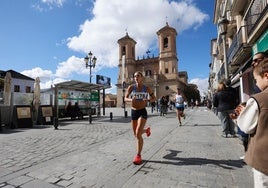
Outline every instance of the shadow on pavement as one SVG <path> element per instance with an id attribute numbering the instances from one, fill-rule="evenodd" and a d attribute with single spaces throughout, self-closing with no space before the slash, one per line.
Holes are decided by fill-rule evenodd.
<path id="1" fill-rule="evenodd" d="M 119 116 L 115 116 L 111 121 L 110 118 L 100 119 L 99 118 L 98 122 L 108 122 L 123 123 L 130 123 L 131 122 L 131 118 L 129 117 L 126 118 L 121 116 L 117 117 Z"/>
<path id="2" fill-rule="evenodd" d="M 144 162 L 153 163 L 155 163 L 168 164 L 181 166 L 186 165 L 207 165 L 209 164 L 221 167 L 225 169 L 228 169 L 241 168 L 246 165 L 242 160 L 219 160 L 203 158 L 193 157 L 184 158 L 178 157 L 177 156 L 178 153 L 181 153 L 181 151 L 172 150 L 168 150 L 170 153 L 164 156 L 163 158 L 169 160 L 167 161 L 158 161 L 148 160 L 144 160 Z"/>
<path id="3" fill-rule="evenodd" d="M 19 129 L 20 130 L 16 129 L 11 129 L 3 128 L 0 132 L 0 134 L 9 134 L 18 133 L 25 132 L 25 130 Z"/>
<path id="4" fill-rule="evenodd" d="M 221 126 L 221 124 L 192 124 L 190 125 L 186 125 L 189 126 Z"/>

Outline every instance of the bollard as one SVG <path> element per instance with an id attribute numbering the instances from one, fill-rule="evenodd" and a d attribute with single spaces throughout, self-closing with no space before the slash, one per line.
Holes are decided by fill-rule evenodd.
<path id="1" fill-rule="evenodd" d="M 93 114 L 89 113 L 89 124 L 92 124 L 92 115 Z"/>
<path id="2" fill-rule="evenodd" d="M 110 112 L 110 120 L 113 120 L 113 114 L 114 113 Z"/>
<path id="3" fill-rule="evenodd" d="M 58 118 L 56 116 L 54 119 L 54 127 L 56 131 L 58 128 Z"/>
<path id="4" fill-rule="evenodd" d="M 125 112 L 125 118 L 129 117 L 128 116 L 128 114 L 126 110 Z"/>

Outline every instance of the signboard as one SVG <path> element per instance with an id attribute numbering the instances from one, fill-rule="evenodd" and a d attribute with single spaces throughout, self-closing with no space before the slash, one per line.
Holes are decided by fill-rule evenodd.
<path id="1" fill-rule="evenodd" d="M 91 94 L 90 101 L 99 101 L 99 93 L 97 92 L 92 92 Z"/>
<path id="2" fill-rule="evenodd" d="M 33 126 L 32 116 L 32 112 L 31 107 L 30 105 L 17 105 L 19 106 L 14 106 L 13 111 L 13 115 L 12 119 L 11 128 L 29 128 Z"/>
<path id="3" fill-rule="evenodd" d="M 20 119 L 31 118 L 31 112 L 30 107 L 18 107 L 17 110 L 17 118 Z"/>
<path id="4" fill-rule="evenodd" d="M 111 86 L 111 78 L 104 76 L 100 75 L 96 75 L 96 80 L 97 84 L 108 86 Z"/>
<path id="5" fill-rule="evenodd" d="M 43 117 L 52 117 L 53 115 L 52 107 L 50 106 L 46 106 L 48 107 L 42 107 L 41 110 L 42 108 L 42 113 Z"/>
<path id="6" fill-rule="evenodd" d="M 256 42 L 253 46 L 252 49 L 253 54 L 257 53 L 258 52 L 264 52 L 268 50 L 268 30 L 267 28 L 266 32 L 263 33 L 263 34 Z"/>

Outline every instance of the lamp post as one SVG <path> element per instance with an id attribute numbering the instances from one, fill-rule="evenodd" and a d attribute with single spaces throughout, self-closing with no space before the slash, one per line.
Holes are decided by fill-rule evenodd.
<path id="1" fill-rule="evenodd" d="M 95 67 L 97 59 L 94 55 L 94 58 L 93 55 L 91 51 L 90 51 L 86 57 L 84 59 L 85 65 L 86 63 L 86 68 L 88 68 L 89 66 L 90 72 L 90 79 L 89 81 L 91 85 L 91 80 L 92 74 L 91 69 Z M 91 125 L 92 121 L 92 116 L 91 101 L 91 90 L 90 88 L 90 92 L 89 107 L 89 122 Z"/>
<path id="2" fill-rule="evenodd" d="M 95 67 L 97 59 L 94 55 L 94 58 L 93 55 L 91 51 L 90 51 L 86 57 L 84 59 L 86 66 L 87 69 L 89 66 L 90 71 L 90 85 L 91 83 L 91 79 L 92 75 L 91 74 L 92 74 L 91 69 Z"/>
<path id="3" fill-rule="evenodd" d="M 224 17 L 220 19 L 218 23 L 220 34 L 222 37 L 223 45 L 223 49 L 224 63 L 225 75 L 225 79 L 228 79 L 229 77 L 228 64 L 227 59 L 226 44 L 226 40 L 227 28 L 228 20 Z"/>

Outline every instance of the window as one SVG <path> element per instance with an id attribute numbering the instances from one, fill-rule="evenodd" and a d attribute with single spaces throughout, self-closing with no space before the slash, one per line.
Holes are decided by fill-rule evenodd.
<path id="1" fill-rule="evenodd" d="M 14 92 L 20 92 L 20 86 L 18 85 L 14 85 Z"/>
<path id="2" fill-rule="evenodd" d="M 126 55 L 126 47 L 124 45 L 122 48 L 122 55 Z"/>
<path id="3" fill-rule="evenodd" d="M 164 38 L 164 48 L 167 48 L 168 46 L 168 38 L 166 38 L 168 37 Z"/>
<path id="4" fill-rule="evenodd" d="M 146 70 L 145 72 L 145 76 L 151 76 L 152 75 L 151 70 Z"/>
<path id="5" fill-rule="evenodd" d="M 166 69 L 165 67 L 165 73 L 167 74 L 169 72 L 167 67 Z"/>
<path id="6" fill-rule="evenodd" d="M 30 86 L 26 86 L 25 90 L 27 94 L 28 93 L 31 93 L 31 87 Z"/>

